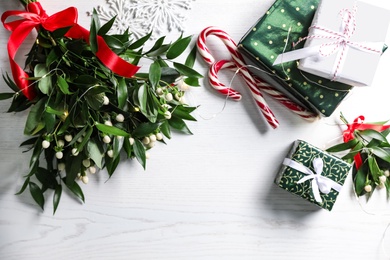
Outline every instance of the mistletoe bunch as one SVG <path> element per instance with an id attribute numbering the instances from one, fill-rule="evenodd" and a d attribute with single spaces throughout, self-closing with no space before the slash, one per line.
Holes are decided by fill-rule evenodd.
<path id="1" fill-rule="evenodd" d="M 390 144 L 387 138 L 390 133 L 390 125 L 385 125 L 386 122 L 370 123 L 364 123 L 364 117 L 360 116 L 355 119 L 353 123 L 349 124 L 341 113 L 341 120 L 349 127 L 343 132 L 344 139 L 344 143 L 339 144 L 327 149 L 328 152 L 337 153 L 347 151 L 347 154 L 341 158 L 350 163 L 354 162 L 353 173 L 353 178 L 355 191 L 358 196 L 367 195 L 371 195 L 376 188 L 386 188 L 388 197 L 390 196 L 390 171 Z"/>
<path id="2" fill-rule="evenodd" d="M 133 40 L 131 33 L 127 31 L 119 35 L 110 35 L 109 31 L 115 18 L 101 26 L 96 12 L 93 13 L 88 39 L 68 37 L 71 27 L 58 28 L 52 31 L 41 25 L 37 27 L 38 33 L 36 40 L 27 56 L 24 70 L 28 77 L 28 89 L 22 87 L 11 79 L 8 75 L 4 76 L 5 81 L 14 92 L 0 94 L 1 99 L 13 98 L 8 112 L 17 112 L 30 109 L 25 126 L 24 134 L 31 137 L 21 144 L 28 147 L 32 152 L 29 172 L 18 194 L 22 193 L 28 188 L 37 204 L 43 209 L 45 201 L 44 193 L 54 189 L 53 201 L 54 213 L 58 207 L 63 187 L 67 187 L 81 201 L 85 200 L 82 190 L 76 180 L 88 183 L 88 174 L 93 174 L 99 169 L 105 169 L 111 177 L 121 160 L 125 158 L 136 158 L 142 166 L 146 167 L 147 150 L 152 148 L 156 142 L 164 142 L 164 138 L 171 138 L 171 128 L 190 135 L 191 133 L 184 120 L 196 120 L 191 114 L 196 108 L 186 105 L 183 93 L 191 86 L 199 86 L 199 80 L 202 76 L 192 68 L 196 57 L 195 47 L 192 49 L 184 63 L 174 62 L 188 47 L 192 37 L 180 37 L 172 43 L 166 43 L 164 37 L 159 38 L 150 49 L 144 50 L 145 43 L 151 38 L 149 34 L 138 40 Z M 146 60 L 150 65 L 147 73 L 137 73 L 130 77 L 118 75 L 104 63 L 105 55 L 98 55 L 103 41 L 120 60 L 136 65 Z M 31 9 L 32 0 L 19 0 Z"/>

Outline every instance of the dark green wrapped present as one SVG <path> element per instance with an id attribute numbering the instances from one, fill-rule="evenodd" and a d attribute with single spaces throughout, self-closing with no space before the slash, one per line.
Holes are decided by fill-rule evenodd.
<path id="1" fill-rule="evenodd" d="M 318 148 L 313 146 L 306 142 L 299 140 L 295 141 L 291 150 L 287 157 L 284 159 L 283 164 L 274 182 L 280 187 L 317 205 L 324 209 L 331 211 L 338 195 L 351 168 L 351 165 L 336 157 L 325 152 Z"/>
<path id="2" fill-rule="evenodd" d="M 255 65 L 258 69 L 249 68 L 252 72 L 291 98 L 291 99 L 316 113 L 325 116 L 330 116 L 351 90 L 352 86 L 333 81 L 304 72 L 298 69 L 297 65 L 297 61 L 293 61 L 273 66 L 275 60 L 279 54 L 293 50 L 292 43 L 308 35 L 308 29 L 312 22 L 319 0 L 277 0 L 273 5 L 248 33 L 241 39 L 238 50 L 242 53 L 247 64 Z M 304 44 L 302 43 L 294 49 L 302 48 Z"/>

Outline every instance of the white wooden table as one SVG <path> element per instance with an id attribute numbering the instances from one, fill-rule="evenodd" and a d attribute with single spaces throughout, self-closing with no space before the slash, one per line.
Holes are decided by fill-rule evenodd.
<path id="1" fill-rule="evenodd" d="M 166 146 L 160 145 L 152 149 L 146 172 L 135 160 L 120 164 L 119 169 L 109 181 L 104 171 L 90 178 L 90 184 L 82 186 L 87 202 L 83 205 L 64 193 L 56 215 L 52 216 L 52 207 L 49 198 L 44 213 L 38 209 L 28 191 L 19 197 L 14 195 L 24 180 L 22 176 L 27 173 L 30 154 L 23 153 L 19 145 L 24 140 L 23 129 L 27 113 L 7 114 L 9 101 L 0 102 L 0 251 L 0 259 L 177 259 L 387 259 L 390 254 L 390 233 L 385 235 L 385 230 L 390 221 L 390 205 L 384 190 L 378 190 L 367 204 L 365 198 L 357 200 L 353 193 L 350 175 L 331 213 L 320 209 L 284 191 L 273 184 L 273 180 L 292 142 L 297 139 L 303 139 L 323 149 L 341 140 L 341 132 L 335 121 L 341 110 L 351 122 L 357 115 L 365 115 L 368 121 L 390 120 L 390 81 L 389 77 L 390 53 L 386 52 L 383 56 L 373 84 L 366 88 L 356 88 L 351 96 L 345 100 L 332 117 L 309 123 L 297 117 L 273 101 L 268 99 L 281 124 L 276 131 L 267 126 L 240 78 L 234 81 L 235 87 L 245 94 L 241 102 L 227 101 L 224 109 L 225 99 L 210 88 L 205 80 L 200 88 L 192 90 L 190 99 L 193 105 L 201 105 L 195 114 L 199 122 L 189 124 L 194 136 L 175 134 Z M 191 3 L 192 9 L 182 11 L 187 17 L 185 33 L 196 35 L 205 27 L 212 25 L 224 28 L 237 42 L 271 4 L 272 0 L 213 1 L 197 0 Z M 72 5 L 79 9 L 81 24 L 88 26 L 89 18 L 85 13 L 104 1 L 75 1 L 41 0 L 49 14 Z M 1 67 L 2 73 L 10 71 L 5 50 L 9 33 L 0 28 Z M 216 39 L 209 39 L 210 47 L 218 58 L 228 57 L 224 48 Z M 2 1 L 0 12 L 19 7 L 11 1 Z M 206 65 L 199 58 L 195 69 L 206 74 Z M 390 9 L 390 2 L 386 0 L 367 1 Z M 233 74 L 227 72 L 222 78 L 228 83 Z M 1 80 L 1 92 L 8 90 L 5 83 Z M 179 32 L 172 30 L 170 36 L 178 36 Z"/>

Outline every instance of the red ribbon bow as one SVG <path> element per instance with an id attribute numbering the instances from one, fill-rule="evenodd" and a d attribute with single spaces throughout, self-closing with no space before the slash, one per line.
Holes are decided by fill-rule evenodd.
<path id="1" fill-rule="evenodd" d="M 347 129 L 343 132 L 343 136 L 344 142 L 347 142 L 355 138 L 354 134 L 355 130 L 367 130 L 369 129 L 381 132 L 389 128 L 390 128 L 390 125 L 369 124 L 364 123 L 364 121 L 365 117 L 361 115 L 354 120 L 352 124 L 347 124 Z M 360 153 L 357 153 L 354 158 L 356 167 L 358 169 L 359 169 L 363 163 Z"/>
<path id="2" fill-rule="evenodd" d="M 4 12 L 1 18 L 4 27 L 8 30 L 12 32 L 9 39 L 7 47 L 12 74 L 16 84 L 22 91 L 25 96 L 30 100 L 34 99 L 36 95 L 35 90 L 29 87 L 28 74 L 16 63 L 15 58 L 17 52 L 22 43 L 32 30 L 40 25 L 48 31 L 52 32 L 61 28 L 71 27 L 69 31 L 65 34 L 66 37 L 83 40 L 89 44 L 89 31 L 77 24 L 77 8 L 70 7 L 49 17 L 39 2 L 27 4 L 26 11 L 8 11 Z M 139 67 L 127 62 L 114 53 L 105 42 L 103 38 L 99 36 L 97 38 L 98 46 L 98 50 L 95 55 L 106 66 L 116 74 L 123 77 L 130 78 L 138 71 Z M 22 19 L 9 22 L 5 22 L 9 16 L 16 16 Z"/>

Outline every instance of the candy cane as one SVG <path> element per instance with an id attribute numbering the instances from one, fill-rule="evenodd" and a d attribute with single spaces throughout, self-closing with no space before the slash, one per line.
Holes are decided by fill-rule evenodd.
<path id="1" fill-rule="evenodd" d="M 264 105 L 268 107 L 262 97 L 260 90 L 271 96 L 293 112 L 307 120 L 316 120 L 317 115 L 297 104 L 280 92 L 260 79 L 251 75 L 241 55 L 237 50 L 237 46 L 233 39 L 224 31 L 215 27 L 208 27 L 201 32 L 198 38 L 197 44 L 198 50 L 204 60 L 210 65 L 209 76 L 209 80 L 212 87 L 222 94 L 227 96 L 235 100 L 241 100 L 241 95 L 239 92 L 227 87 L 217 79 L 219 70 L 227 68 L 228 69 L 239 71 L 243 76 L 251 91 L 251 92 L 260 108 Z M 205 41 L 209 35 L 217 36 L 226 46 L 232 57 L 232 61 L 227 61 L 225 60 L 216 62 L 210 51 L 207 47 Z M 272 111 L 271 113 L 266 115 L 267 121 L 269 117 L 272 122 L 268 121 L 272 126 L 277 127 L 272 123 L 277 119 L 271 119 L 270 114 L 274 117 Z"/>
<path id="2" fill-rule="evenodd" d="M 267 104 L 257 86 L 256 82 L 247 69 L 244 67 L 245 65 L 241 56 L 237 51 L 237 46 L 233 40 L 228 34 L 221 30 L 214 27 L 208 27 L 202 31 L 198 38 L 197 44 L 198 50 L 203 58 L 207 63 L 211 65 L 215 63 L 215 60 L 211 54 L 205 43 L 206 39 L 209 35 L 214 35 L 221 39 L 228 49 L 232 56 L 232 60 L 237 67 L 242 68 L 240 72 L 244 78 L 257 105 L 260 109 L 267 121 L 275 129 L 279 124 L 275 116 Z M 237 96 L 237 92 L 230 88 L 228 88 L 219 84 L 218 85 L 210 84 L 214 87 L 222 94 L 227 95 L 232 98 L 238 100 Z M 224 66 L 212 66 L 212 70 L 216 70 L 216 67 L 222 68 Z M 209 72 L 213 76 L 217 76 L 213 72 Z M 212 78 L 215 79 L 216 77 Z"/>

